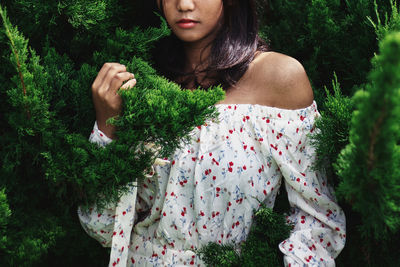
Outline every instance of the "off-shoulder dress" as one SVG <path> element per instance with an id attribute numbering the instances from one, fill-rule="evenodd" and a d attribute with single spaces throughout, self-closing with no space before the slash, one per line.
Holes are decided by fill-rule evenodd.
<path id="1" fill-rule="evenodd" d="M 285 266 L 335 266 L 334 259 L 345 245 L 345 215 L 336 202 L 333 193 L 326 180 L 324 172 L 313 169 L 316 155 L 314 147 L 310 145 L 309 134 L 315 130 L 315 119 L 320 116 L 315 103 L 305 108 L 293 110 L 250 104 L 222 104 L 216 105 L 220 114 L 218 120 L 208 122 L 194 129 L 191 134 L 191 142 L 185 144 L 170 157 L 155 165 L 155 173 L 144 181 L 138 184 L 136 203 L 126 203 L 136 198 L 124 198 L 119 209 L 112 207 L 99 214 L 94 211 L 87 213 L 79 211 L 80 220 L 87 233 L 98 240 L 105 246 L 112 246 L 114 258 L 110 260 L 110 265 L 119 266 L 126 263 L 133 266 L 203 266 L 203 263 L 194 250 L 210 242 L 222 244 L 234 243 L 238 244 L 246 239 L 253 220 L 254 210 L 258 209 L 261 202 L 272 208 L 282 182 L 285 184 L 289 202 L 292 207 L 292 213 L 286 219 L 294 224 L 290 237 L 280 243 L 279 247 L 284 255 Z M 132 232 L 127 235 L 117 218 L 122 218 L 128 214 L 146 210 L 150 213 L 145 219 L 137 223 L 131 222 Z M 111 141 L 95 127 L 89 140 L 105 145 Z"/>

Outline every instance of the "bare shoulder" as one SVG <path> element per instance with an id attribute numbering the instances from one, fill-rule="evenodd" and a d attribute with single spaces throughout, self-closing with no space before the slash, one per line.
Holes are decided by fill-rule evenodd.
<path id="1" fill-rule="evenodd" d="M 312 104 L 313 100 L 313 92 L 305 70 L 301 63 L 292 57 L 282 54 L 274 52 L 264 52 L 257 56 L 252 63 L 251 74 L 251 82 L 258 89 L 257 91 L 261 99 L 265 99 L 268 105 L 271 105 L 282 108 L 293 109 L 303 108 Z"/>

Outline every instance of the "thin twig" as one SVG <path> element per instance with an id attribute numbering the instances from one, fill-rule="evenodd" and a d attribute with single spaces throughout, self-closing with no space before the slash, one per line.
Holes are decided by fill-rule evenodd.
<path id="1" fill-rule="evenodd" d="M 14 41 L 12 38 L 12 36 L 7 24 L 6 18 L 3 12 L 3 10 L 0 6 L 0 12 L 3 20 L 3 24 L 5 28 L 8 39 L 10 40 L 12 51 L 16 59 L 17 67 L 17 69 L 20 79 L 23 90 L 24 97 L 27 93 L 26 87 L 24 81 L 23 75 L 21 70 L 21 66 L 17 49 L 16 49 Z M 26 109 L 28 119 L 30 119 L 31 116 L 28 107 L 25 107 Z"/>

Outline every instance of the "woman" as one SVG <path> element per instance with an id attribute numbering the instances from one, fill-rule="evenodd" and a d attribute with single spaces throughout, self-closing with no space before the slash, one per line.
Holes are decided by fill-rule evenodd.
<path id="1" fill-rule="evenodd" d="M 271 208 L 283 179 L 293 213 L 287 218 L 295 225 L 290 237 L 279 245 L 286 266 L 334 266 L 334 260 L 345 244 L 345 219 L 321 173 L 310 168 L 316 156 L 307 136 L 314 128 L 315 118 L 319 116 L 309 81 L 301 64 L 294 59 L 279 53 L 268 52 L 258 37 L 253 0 L 165 0 L 157 2 L 174 35 L 165 50 L 175 56 L 169 58 L 161 53 L 158 57 L 159 67 L 165 75 L 188 88 L 205 87 L 221 83 L 226 91 L 226 98 L 217 105 L 220 115 L 219 122 L 211 122 L 193 130 L 193 141 L 174 153 L 169 159 L 156 166 L 156 175 L 139 185 L 136 206 L 138 212 L 149 210 L 146 218 L 136 224 L 129 239 L 129 248 L 120 245 L 115 248 L 120 253 L 128 251 L 128 263 L 137 266 L 167 266 L 202 265 L 201 259 L 193 251 L 209 242 L 238 244 L 246 238 L 252 222 L 253 210 L 258 208 L 260 200 Z M 136 82 L 132 73 L 127 72 L 125 66 L 115 63 L 105 63 L 92 85 L 97 123 L 90 139 L 101 144 L 108 144 L 114 136 L 115 128 L 104 121 L 120 113 L 122 100 L 116 92 L 120 87 L 126 89 L 135 86 Z M 127 234 L 122 231 L 113 231 L 114 218 L 122 218 L 135 202 L 120 214 L 113 207 L 100 214 L 85 214 L 80 212 L 80 219 L 87 232 L 108 246 L 112 237 Z M 120 262 L 117 257 L 109 263 L 118 266 Z"/>

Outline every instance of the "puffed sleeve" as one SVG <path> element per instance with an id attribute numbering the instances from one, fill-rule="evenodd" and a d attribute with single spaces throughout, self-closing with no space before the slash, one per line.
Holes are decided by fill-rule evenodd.
<path id="1" fill-rule="evenodd" d="M 115 234 L 116 218 L 118 214 L 117 208 L 121 209 L 122 216 L 127 218 L 129 214 L 133 214 L 134 223 L 137 219 L 138 215 L 150 209 L 154 201 L 155 183 L 153 177 L 153 173 L 149 173 L 144 181 L 140 181 L 137 186 L 132 184 L 132 185 L 126 194 L 122 197 L 117 205 L 110 205 L 104 208 L 101 212 L 95 207 L 90 208 L 87 212 L 78 207 L 78 217 L 83 228 L 87 234 L 99 242 L 105 247 L 111 247 L 113 237 Z M 109 138 L 103 132 L 98 129 L 97 122 L 95 122 L 93 129 L 89 138 L 90 142 L 96 143 L 100 146 L 104 147 L 113 141 Z M 135 203 L 126 203 L 131 201 Z"/>
<path id="2" fill-rule="evenodd" d="M 82 210 L 80 206 L 78 209 L 78 217 L 83 228 L 88 235 L 95 239 L 99 242 L 105 247 L 111 247 L 112 238 L 115 218 L 115 214 L 116 206 L 108 206 L 100 212 L 97 211 L 96 207 L 92 207 L 87 211 Z M 100 146 L 104 147 L 113 141 L 109 138 L 102 132 L 98 129 L 97 122 L 95 122 L 94 126 L 89 138 L 89 142 L 96 143 Z"/>
<path id="3" fill-rule="evenodd" d="M 286 219 L 295 225 L 289 238 L 280 243 L 279 247 L 284 255 L 285 266 L 335 266 L 335 259 L 343 248 L 345 243 L 345 216 L 342 210 L 337 204 L 332 190 L 327 183 L 324 172 L 313 168 L 316 157 L 315 149 L 310 143 L 309 134 L 314 131 L 315 119 L 320 116 L 315 103 L 307 108 L 279 113 L 269 137 L 271 153 L 281 172 L 287 192 L 290 205 L 292 209 L 291 213 Z"/>
<path id="4" fill-rule="evenodd" d="M 78 216 L 81 224 L 86 233 L 91 237 L 98 241 L 102 246 L 107 247 L 111 247 L 114 225 L 115 218 L 115 214 L 116 206 L 111 206 L 113 207 L 108 207 L 104 209 L 100 212 L 96 211 L 95 207 L 90 208 L 88 212 L 81 209 L 81 207 L 78 208 Z"/>

